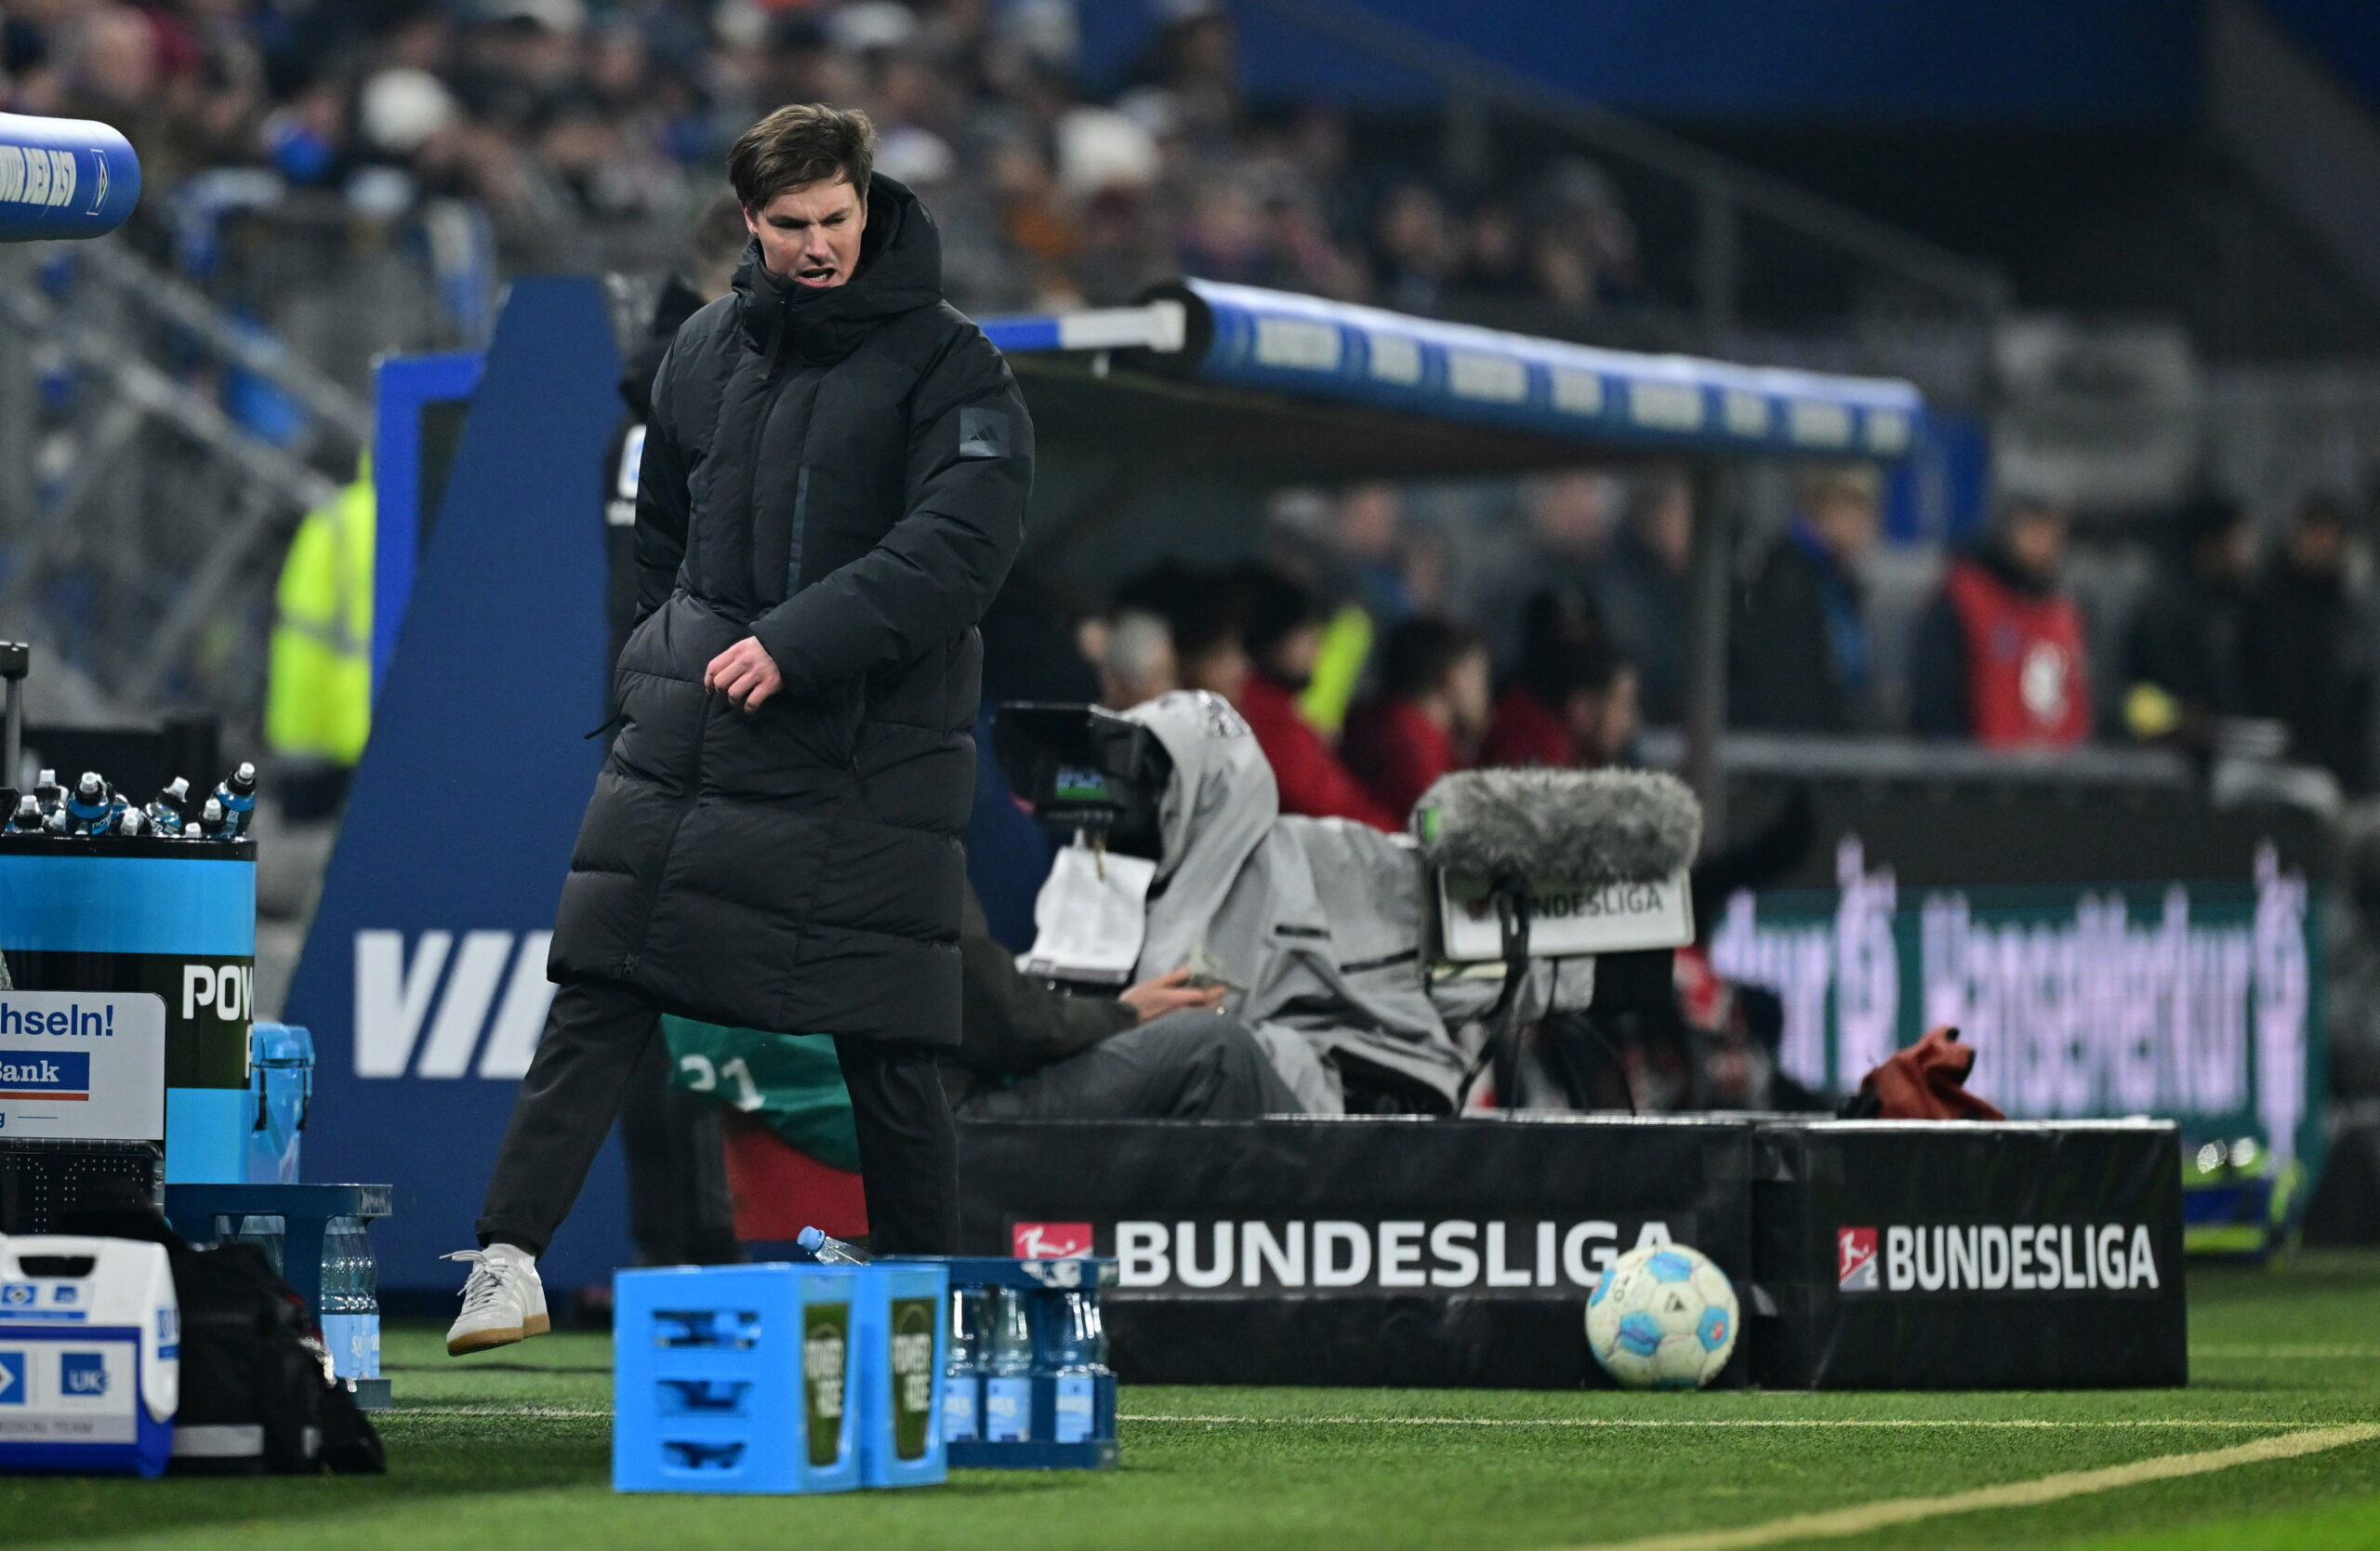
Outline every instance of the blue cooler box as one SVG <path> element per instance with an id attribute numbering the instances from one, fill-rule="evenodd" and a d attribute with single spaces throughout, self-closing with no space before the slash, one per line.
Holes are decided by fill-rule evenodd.
<path id="1" fill-rule="evenodd" d="M 871 1275 L 865 1268 L 807 1265 L 750 1266 L 623 1270 L 615 1278 L 614 1485 L 622 1491 L 792 1493 L 848 1491 L 862 1485 L 859 1364 L 852 1360 L 870 1322 Z"/>
<path id="2" fill-rule="evenodd" d="M 170 1456 L 178 1384 L 178 1311 L 165 1250 L 157 1244 L 99 1238 L 21 1236 L 0 1239 L 0 1471 L 160 1475 Z"/>

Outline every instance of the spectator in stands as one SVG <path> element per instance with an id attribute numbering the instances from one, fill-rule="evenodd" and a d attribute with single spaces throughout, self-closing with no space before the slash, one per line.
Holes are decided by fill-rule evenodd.
<path id="1" fill-rule="evenodd" d="M 1557 641 L 1525 662 L 1499 697 L 1478 762 L 1501 767 L 1600 768 L 1624 762 L 1637 734 L 1637 670 L 1621 654 L 1602 643 Z"/>
<path id="2" fill-rule="evenodd" d="M 1569 767 L 1577 759 L 1567 707 L 1577 668 L 1591 652 L 1603 647 L 1606 639 L 1594 606 L 1577 590 L 1566 586 L 1542 589 L 1530 596 L 1521 612 L 1521 646 L 1517 668 L 1508 676 L 1491 715 L 1489 731 L 1483 744 L 1482 763 L 1501 766 Z"/>
<path id="3" fill-rule="evenodd" d="M 2374 689 L 2373 621 L 2367 601 L 2349 579 L 2350 512 L 2342 498 L 2318 492 L 2302 500 L 2279 552 L 2272 558 L 2248 605 L 2241 631 L 2243 703 L 2249 714 L 2279 720 L 2288 726 L 2293 758 L 2329 769 L 2350 795 L 2372 789 L 2372 718 Z"/>
<path id="4" fill-rule="evenodd" d="M 1311 590 L 1272 567 L 1251 563 L 1234 577 L 1243 600 L 1244 637 L 1250 667 L 1238 705 L 1274 772 L 1279 794 L 1279 811 L 1286 815 L 1350 818 L 1393 832 L 1402 824 L 1355 780 L 1320 733 L 1305 720 L 1296 698 L 1310 683 L 1322 641 L 1322 618 Z"/>
<path id="5" fill-rule="evenodd" d="M 991 935 L 983 909 L 971 891 L 963 908 L 959 942 L 962 970 L 961 1042 L 942 1062 L 944 1087 L 957 1114 L 993 1119 L 1248 1119 L 1302 1109 L 1248 1027 L 1218 1012 L 1224 987 L 1192 987 L 1183 968 L 1131 987 L 1113 998 L 1063 995 L 1021 974 L 1012 952 Z"/>
<path id="6" fill-rule="evenodd" d="M 1626 519 L 1594 580 L 1594 596 L 1602 620 L 1613 644 L 1636 665 L 1641 680 L 1643 715 L 1656 725 L 1673 726 L 1683 722 L 1686 647 L 1689 609 L 1688 578 L 1693 521 L 1691 486 L 1682 474 L 1666 471 L 1632 483 Z"/>
<path id="7" fill-rule="evenodd" d="M 2135 615 L 2126 646 L 2124 714 L 2126 728 L 2137 738 L 2175 740 L 2195 748 L 2211 742 L 2216 719 L 2244 715 L 2248 703 L 2241 669 L 2243 626 L 2255 557 L 2254 535 L 2245 508 L 2231 498 L 2208 492 L 2187 504 L 2177 522 L 2177 546 Z"/>
<path id="8" fill-rule="evenodd" d="M 2059 575 L 2069 524 L 2065 510 L 2045 499 L 2022 496 L 2006 502 L 1986 539 L 1971 553 L 1952 559 L 1942 588 L 1919 625 L 1911 669 L 1911 718 L 1912 730 L 1923 736 L 1970 738 L 1988 747 L 2072 746 L 2088 738 L 2093 726 L 2082 620 L 2072 598 L 2061 590 Z"/>
<path id="9" fill-rule="evenodd" d="M 1482 546 L 1488 551 L 1474 563 L 1470 614 L 1487 633 L 1494 658 L 1501 665 L 1515 666 L 1530 648 L 1522 631 L 1532 600 L 1551 588 L 1565 592 L 1599 635 L 1603 631 L 1596 586 L 1611 540 L 1620 490 L 1613 477 L 1594 471 L 1574 471 L 1524 480 L 1518 490 L 1521 527 L 1501 543 Z"/>
<path id="10" fill-rule="evenodd" d="M 1397 310 L 1426 315 L 1439 312 L 1445 290 L 1463 258 L 1461 232 L 1438 194 L 1425 183 L 1408 180 L 1392 189 L 1382 200 L 1374 220 L 1376 276 L 1380 299 Z"/>
<path id="11" fill-rule="evenodd" d="M 1329 563 L 1344 571 L 1344 587 L 1381 628 L 1389 628 L 1418 611 L 1408 570 L 1406 510 L 1402 493 L 1395 484 L 1376 480 L 1356 484 L 1342 492 L 1332 507 L 1327 532 Z"/>
<path id="12" fill-rule="evenodd" d="M 1226 577 L 1167 561 L 1129 581 L 1117 590 L 1118 607 L 1145 611 L 1167 621 L 1179 687 L 1208 690 L 1237 705 L 1243 697 L 1250 669 L 1239 594 Z"/>
<path id="13" fill-rule="evenodd" d="M 1144 609 L 1123 606 L 1110 616 L 1096 658 L 1102 680 L 1101 704 L 1110 709 L 1121 710 L 1182 687 L 1169 626 L 1161 616 Z"/>
<path id="14" fill-rule="evenodd" d="M 1419 798 L 1439 776 L 1470 764 L 1493 710 L 1489 656 L 1485 643 L 1474 630 L 1426 616 L 1405 621 L 1391 633 L 1384 648 L 1382 694 L 1352 714 L 1344 748 L 1347 765 L 1401 826 Z"/>
<path id="15" fill-rule="evenodd" d="M 1880 531 L 1881 480 L 1871 464 L 1822 464 L 1805 471 L 1798 483 L 1795 514 L 1739 600 L 1730 638 L 1732 722 L 1744 727 L 1840 735 L 1861 729 L 1868 722 L 1872 673 L 1858 565 Z"/>

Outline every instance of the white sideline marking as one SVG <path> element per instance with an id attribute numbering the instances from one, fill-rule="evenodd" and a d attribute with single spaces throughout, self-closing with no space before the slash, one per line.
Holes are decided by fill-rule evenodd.
<path id="1" fill-rule="evenodd" d="M 2145 1483 L 2195 1476 L 2247 1465 L 2297 1457 L 2380 1438 L 2380 1425 L 2351 1425 L 2292 1432 L 2200 1453 L 2161 1456 L 2095 1470 L 2066 1473 L 1940 1496 L 1894 1499 L 1792 1517 L 1730 1530 L 1668 1534 L 1605 1544 L 1596 1551 L 1733 1551 L 1806 1540 L 1849 1536 L 1937 1517 L 1986 1510 L 2031 1506 Z"/>
<path id="2" fill-rule="evenodd" d="M 610 1419 L 614 1413 L 610 1409 L 594 1410 L 532 1406 L 509 1407 L 473 1406 L 442 1406 L 433 1403 L 395 1407 L 385 1412 L 371 1413 L 377 1417 L 465 1417 L 549 1419 Z"/>
<path id="3" fill-rule="evenodd" d="M 1683 1429 L 1710 1428 L 1799 1429 L 1856 1428 L 2041 1429 L 2084 1428 L 2157 1429 L 2271 1429 L 2285 1424 L 2271 1420 L 2179 1418 L 2133 1419 L 1973 1419 L 1967 1418 L 1902 1419 L 1835 1418 L 1494 1418 L 1334 1415 L 1270 1417 L 1139 1413 L 1118 1413 L 1118 1422 L 1254 1425 L 1365 1425 Z"/>
<path id="4" fill-rule="evenodd" d="M 2189 1347 L 2192 1358 L 2271 1359 L 2380 1359 L 2380 1346 L 2367 1345 L 2208 1345 Z"/>

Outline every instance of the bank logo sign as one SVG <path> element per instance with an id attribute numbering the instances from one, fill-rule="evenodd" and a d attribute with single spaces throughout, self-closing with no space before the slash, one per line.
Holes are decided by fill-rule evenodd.
<path id="1" fill-rule="evenodd" d="M 165 1009 L 165 999 L 152 993 L 0 991 L 0 1142 L 14 1138 L 156 1141 L 164 1136 Z"/>
<path id="2" fill-rule="evenodd" d="M 90 1096 L 90 1056 L 86 1054 L 37 1054 L 0 1049 L 0 1098 L 42 1098 L 72 1102 L 87 1102 Z"/>
<path id="3" fill-rule="evenodd" d="M 2322 1102 L 2315 916 L 2305 879 L 2281 870 L 2270 847 L 2258 855 L 2253 879 L 2234 882 L 2015 889 L 1900 889 L 1890 868 L 1871 865 L 1858 838 L 1845 838 L 1836 851 L 1837 891 L 1732 895 L 1712 939 L 1712 964 L 1723 976 L 1776 989 L 1785 1006 L 1781 1065 L 1803 1083 L 1842 1091 L 1932 1026 L 1955 1025 L 1979 1055 L 1969 1087 L 2016 1118 L 2162 1116 L 2221 1135 L 2257 1130 L 2283 1157 L 2318 1147 Z"/>
<path id="4" fill-rule="evenodd" d="M 1883 1228 L 1847 1226 L 1837 1229 L 1839 1282 L 1842 1292 L 2071 1292 L 2155 1291 L 2162 1287 L 2161 1272 L 2146 1224 L 1896 1225 Z"/>
<path id="5" fill-rule="evenodd" d="M 395 930 L 362 930 L 353 935 L 354 1059 L 356 1076 L 367 1079 L 459 1079 L 467 1076 L 512 1081 L 525 1075 L 556 988 L 545 974 L 551 931 L 471 930 L 462 934 L 435 930 L 408 936 Z"/>

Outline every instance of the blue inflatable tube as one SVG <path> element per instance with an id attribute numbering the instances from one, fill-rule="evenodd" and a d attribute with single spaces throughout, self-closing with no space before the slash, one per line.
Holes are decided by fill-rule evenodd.
<path id="1" fill-rule="evenodd" d="M 43 118 L 0 113 L 0 242 L 94 238 L 120 227 L 139 201 L 141 184 L 139 164 L 131 144 L 120 131 L 96 121 Z"/>
<path id="2" fill-rule="evenodd" d="M 1896 460 L 1910 453 L 1923 420 L 1923 397 L 1907 382 L 1600 349 L 1248 286 L 1194 279 L 1153 289 L 1144 300 L 1178 300 L 1187 312 L 1184 344 L 1179 353 L 1149 352 L 1146 364 L 1213 383 L 1589 443 L 1741 455 L 1774 454 Z"/>

